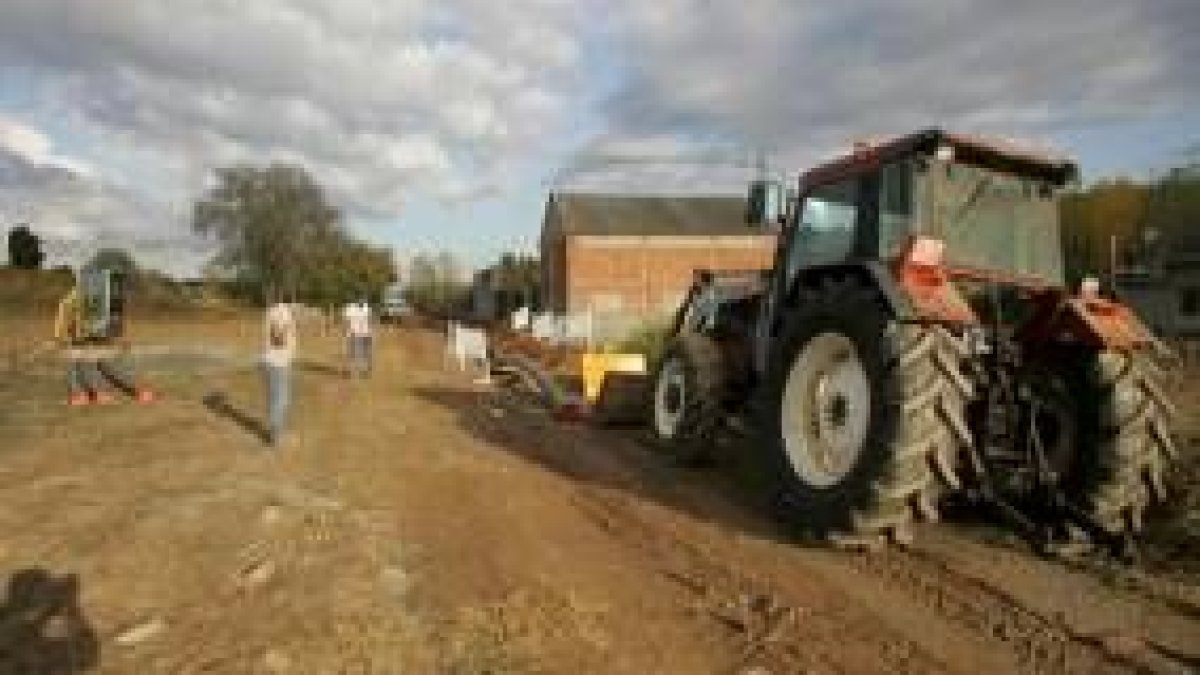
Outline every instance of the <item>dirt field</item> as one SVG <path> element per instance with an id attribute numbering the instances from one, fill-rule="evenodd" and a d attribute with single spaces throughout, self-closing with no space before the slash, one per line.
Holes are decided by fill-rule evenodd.
<path id="1" fill-rule="evenodd" d="M 1184 576 L 1042 561 L 991 529 L 951 524 L 921 531 L 916 549 L 869 556 L 831 551 L 792 540 L 761 515 L 756 496 L 724 471 L 687 472 L 671 467 L 642 446 L 635 433 L 558 424 L 516 394 L 477 384 L 445 368 L 436 334 L 393 330 L 380 338 L 377 371 L 368 382 L 342 378 L 339 340 L 309 331 L 302 337 L 291 435 L 276 452 L 265 449 L 257 434 L 263 401 L 253 355 L 258 325 L 251 318 L 212 323 L 173 321 L 138 325 L 142 372 L 164 395 L 158 404 L 67 409 L 60 365 L 49 355 L 27 358 L 38 335 L 27 320 L 0 320 L 0 520 L 0 568 L 7 587 L 0 613 L 0 672 L 98 672 L 483 673 L 818 673 L 1193 672 L 1200 667 L 1200 593 Z"/>

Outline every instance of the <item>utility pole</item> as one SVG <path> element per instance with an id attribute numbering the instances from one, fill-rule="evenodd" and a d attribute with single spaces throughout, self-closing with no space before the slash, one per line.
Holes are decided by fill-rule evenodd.
<path id="1" fill-rule="evenodd" d="M 1110 235 L 1109 258 L 1109 270 L 1110 292 L 1116 293 L 1117 257 L 1117 234 Z"/>

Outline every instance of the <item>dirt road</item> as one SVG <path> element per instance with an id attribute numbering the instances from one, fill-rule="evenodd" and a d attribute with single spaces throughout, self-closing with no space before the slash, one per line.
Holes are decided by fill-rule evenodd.
<path id="1" fill-rule="evenodd" d="M 138 340 L 152 345 L 141 366 L 165 395 L 160 403 L 71 410 L 62 405 L 60 364 L 42 356 L 0 380 L 0 565 L 9 586 L 0 613 L 0 671 L 50 665 L 113 672 L 481 673 L 1106 672 L 1190 672 L 1200 661 L 1200 606 L 1190 585 L 1165 587 L 1128 573 L 1078 569 L 1034 559 L 1018 547 L 951 526 L 922 532 L 917 550 L 866 556 L 835 552 L 794 541 L 765 519 L 737 472 L 682 472 L 654 456 L 629 432 L 558 424 L 516 393 L 477 384 L 445 368 L 436 335 L 393 331 L 380 339 L 378 369 L 369 381 L 344 380 L 335 336 L 304 335 L 292 434 L 277 452 L 265 450 L 257 434 L 263 404 L 253 358 L 253 322 L 144 325 Z"/>

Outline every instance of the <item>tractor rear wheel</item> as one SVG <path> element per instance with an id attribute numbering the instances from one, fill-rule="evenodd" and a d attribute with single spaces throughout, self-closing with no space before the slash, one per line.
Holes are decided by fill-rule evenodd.
<path id="1" fill-rule="evenodd" d="M 712 338 L 693 332 L 683 332 L 676 336 L 668 346 L 654 373 L 651 390 L 652 402 L 652 430 L 657 446 L 679 463 L 686 465 L 699 465 L 709 459 L 712 443 L 723 416 L 724 382 L 725 365 L 720 347 Z"/>
<path id="2" fill-rule="evenodd" d="M 871 546 L 886 540 L 904 544 L 910 541 L 913 518 L 937 519 L 937 502 L 947 489 L 960 486 L 956 471 L 970 437 L 964 412 L 973 387 L 961 370 L 964 344 L 944 327 L 895 322 L 877 291 L 853 279 L 827 282 L 821 289 L 806 290 L 783 328 L 778 351 L 773 355 L 758 409 L 768 476 L 775 482 L 775 505 L 784 519 L 814 535 L 849 545 Z"/>
<path id="3" fill-rule="evenodd" d="M 1173 408 L 1165 393 L 1166 366 L 1149 349 L 1133 352 L 1103 351 L 1093 357 L 1080 380 L 1083 389 L 1080 428 L 1082 455 L 1078 460 L 1081 469 L 1075 493 L 1094 520 L 1113 535 L 1136 534 L 1142 531 L 1146 509 L 1165 498 L 1165 473 L 1176 452 L 1170 424 Z"/>

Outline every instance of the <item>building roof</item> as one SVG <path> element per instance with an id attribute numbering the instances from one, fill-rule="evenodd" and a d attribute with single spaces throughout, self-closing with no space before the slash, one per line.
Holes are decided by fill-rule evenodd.
<path id="1" fill-rule="evenodd" d="M 740 196 L 655 196 L 578 193 L 553 193 L 547 205 L 546 227 L 557 226 L 563 234 L 615 236 L 739 236 L 767 234 L 761 229 L 746 223 L 746 199 Z"/>

